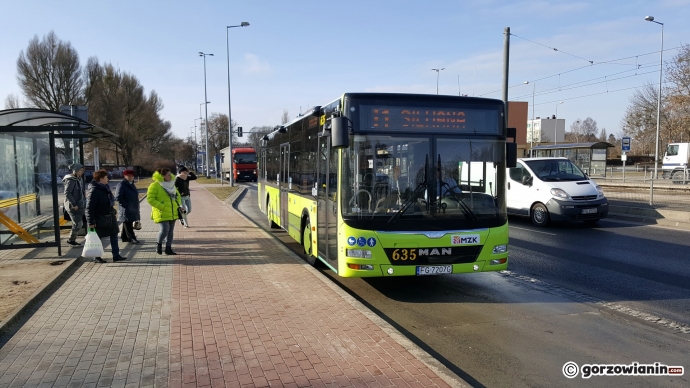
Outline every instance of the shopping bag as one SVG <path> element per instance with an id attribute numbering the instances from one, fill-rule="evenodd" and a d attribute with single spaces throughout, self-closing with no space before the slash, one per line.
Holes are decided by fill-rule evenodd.
<path id="1" fill-rule="evenodd" d="M 94 228 L 90 228 L 86 236 L 84 246 L 81 257 L 99 257 L 103 256 L 104 252 L 103 246 L 101 241 L 99 237 Z"/>

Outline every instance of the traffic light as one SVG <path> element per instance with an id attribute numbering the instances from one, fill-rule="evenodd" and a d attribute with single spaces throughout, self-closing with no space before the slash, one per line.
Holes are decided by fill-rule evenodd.
<path id="1" fill-rule="evenodd" d="M 238 137 L 242 137 L 242 127 L 237 127 L 237 129 Z"/>
<path id="2" fill-rule="evenodd" d="M 225 153 L 223 152 L 221 152 L 221 163 L 225 163 L 224 162 Z"/>

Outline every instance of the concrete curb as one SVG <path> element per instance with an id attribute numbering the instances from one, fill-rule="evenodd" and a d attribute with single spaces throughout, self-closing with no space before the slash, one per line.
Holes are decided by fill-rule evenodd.
<path id="1" fill-rule="evenodd" d="M 275 240 L 282 251 L 302 266 L 357 310 L 369 319 L 372 323 L 380 328 L 387 334 L 397 343 L 413 355 L 416 359 L 438 375 L 441 379 L 452 387 L 471 387 L 467 383 L 440 362 L 409 339 L 382 318 L 377 315 L 356 299 L 327 278 L 316 269 L 307 263 L 301 258 L 296 255 L 273 236 L 266 232 L 260 227 L 264 234 Z M 250 223 L 255 224 L 237 209 L 237 204 L 248 188 L 245 187 L 238 190 L 223 201 L 226 206 L 230 206 L 240 216 Z"/>
<path id="2" fill-rule="evenodd" d="M 0 334 L 2 334 L 9 330 L 13 324 L 20 320 L 24 313 L 34 305 L 38 300 L 54 291 L 66 278 L 62 278 L 67 272 L 80 264 L 82 260 L 79 258 L 74 259 L 58 259 L 71 262 L 63 268 L 63 270 L 55 274 L 52 279 L 40 287 L 26 299 L 6 317 L 5 321 L 0 321 Z"/>

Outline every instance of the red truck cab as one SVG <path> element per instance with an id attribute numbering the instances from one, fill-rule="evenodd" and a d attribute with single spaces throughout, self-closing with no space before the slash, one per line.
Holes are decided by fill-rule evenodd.
<path id="1" fill-rule="evenodd" d="M 254 148 L 243 147 L 245 148 L 233 148 L 232 153 L 232 169 L 234 181 L 238 181 L 243 180 L 257 182 L 258 175 L 257 174 L 257 161 L 256 152 Z"/>

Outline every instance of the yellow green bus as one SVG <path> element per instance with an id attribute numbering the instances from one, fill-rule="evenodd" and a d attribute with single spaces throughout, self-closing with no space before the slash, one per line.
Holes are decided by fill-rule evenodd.
<path id="1" fill-rule="evenodd" d="M 412 276 L 505 270 L 508 264 L 508 229 L 505 185 L 506 169 L 515 163 L 514 143 L 507 143 L 505 138 L 515 136 L 505 125 L 503 101 L 492 99 L 431 95 L 374 93 L 347 93 L 325 106 L 317 106 L 264 136 L 259 154 L 258 204 L 271 228 L 281 228 L 302 245 L 309 262 L 313 265 L 320 261 L 342 277 Z"/>

